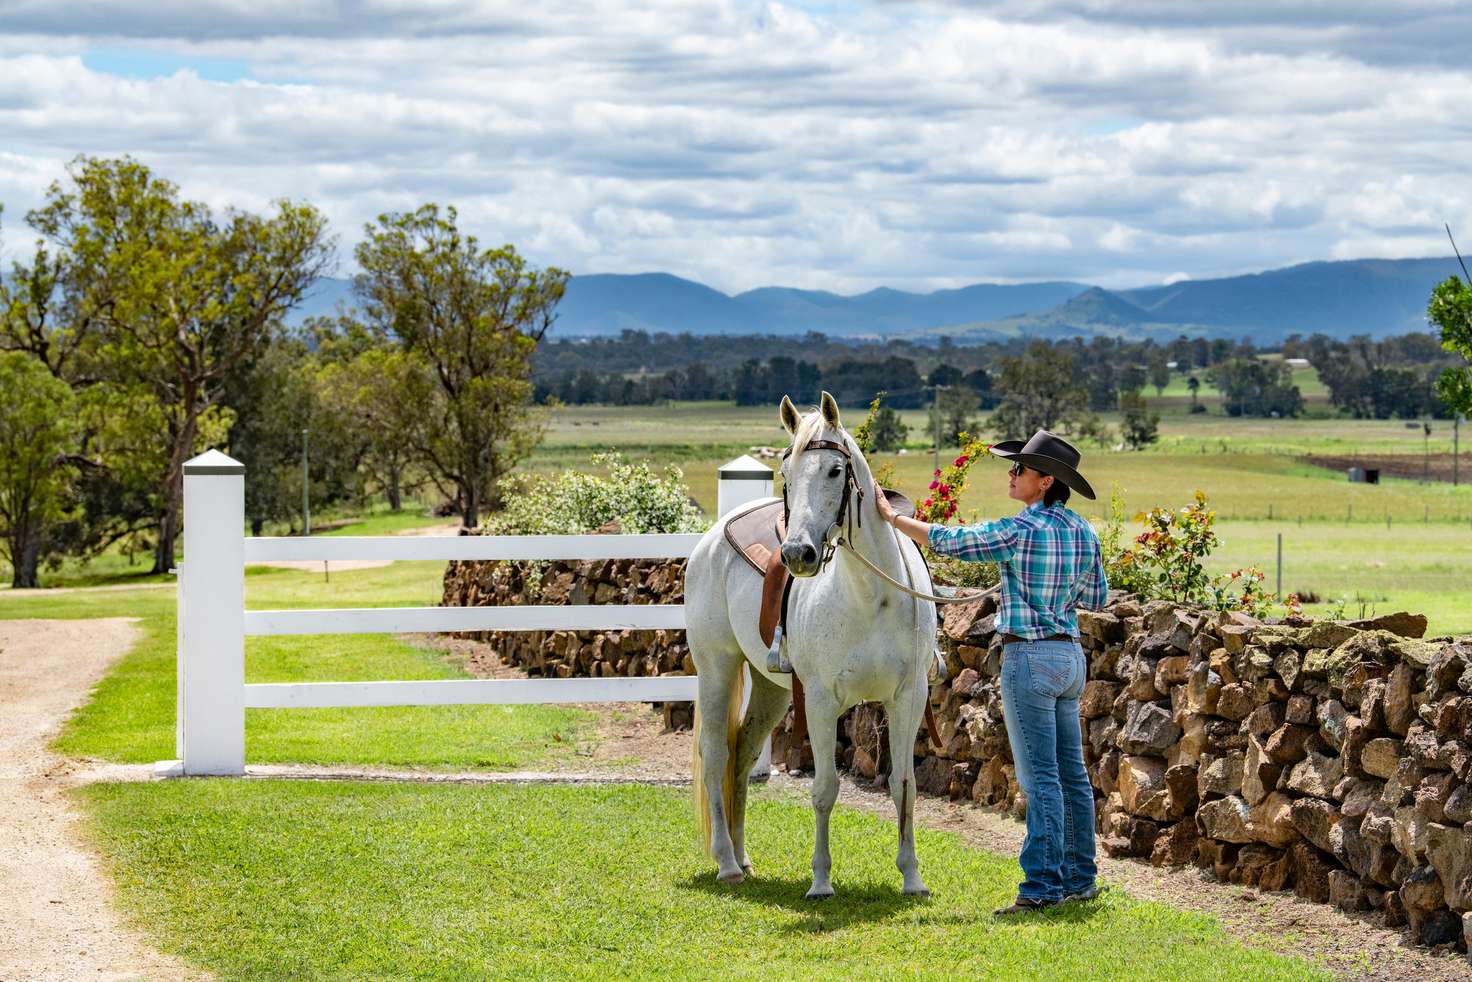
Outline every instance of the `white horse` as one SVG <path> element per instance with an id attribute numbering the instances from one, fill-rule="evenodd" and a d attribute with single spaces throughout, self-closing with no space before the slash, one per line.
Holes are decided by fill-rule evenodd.
<path id="1" fill-rule="evenodd" d="M 802 681 L 815 765 L 812 798 L 817 820 L 809 899 L 832 896 L 829 821 L 838 793 L 835 728 L 840 714 L 861 701 L 883 702 L 889 722 L 891 771 L 889 787 L 898 815 L 898 865 L 906 894 L 927 896 L 914 848 L 914 743 L 928 695 L 927 672 L 934 650 L 937 622 L 934 604 L 919 601 L 881 580 L 846 549 L 836 547 L 846 502 L 853 549 L 896 581 L 928 594 L 932 584 L 921 556 L 878 516 L 872 474 L 858 446 L 842 428 L 836 401 L 824 391 L 819 410 L 802 418 L 785 396 L 780 407 L 781 420 L 794 439 L 781 468 L 790 510 L 780 556 L 794 577 L 789 600 L 786 642 L 790 661 Z M 757 626 L 762 581 L 724 540 L 724 518 L 702 538 L 688 561 L 685 585 L 688 642 L 698 673 L 693 780 L 707 852 L 718 862 L 720 882 L 739 883 L 752 872 L 744 832 L 748 777 L 763 745 L 790 705 L 790 676 L 769 674 Z M 751 694 L 744 721 L 740 717 L 744 668 L 752 677 Z"/>

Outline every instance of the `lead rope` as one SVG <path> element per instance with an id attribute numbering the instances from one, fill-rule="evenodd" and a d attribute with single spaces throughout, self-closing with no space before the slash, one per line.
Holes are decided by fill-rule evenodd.
<path id="1" fill-rule="evenodd" d="M 970 602 L 1000 590 L 1000 584 L 966 594 L 958 594 L 948 597 L 939 596 L 915 590 L 896 580 L 876 565 L 855 548 L 847 538 L 840 536 L 837 545 L 847 550 L 872 572 L 897 589 L 913 597 L 939 604 L 944 604 Z"/>

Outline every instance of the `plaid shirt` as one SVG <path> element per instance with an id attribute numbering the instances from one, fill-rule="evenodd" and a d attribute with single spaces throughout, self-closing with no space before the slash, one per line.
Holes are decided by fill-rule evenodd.
<path id="1" fill-rule="evenodd" d="M 1099 608 L 1106 602 L 1108 588 L 1099 541 L 1089 521 L 1062 505 L 1046 507 L 1039 501 L 1015 516 L 981 524 L 950 527 L 932 523 L 927 537 L 934 553 L 974 561 L 991 561 L 998 564 L 1002 593 L 996 630 L 1034 641 L 1055 634 L 1079 635 L 1076 607 Z"/>

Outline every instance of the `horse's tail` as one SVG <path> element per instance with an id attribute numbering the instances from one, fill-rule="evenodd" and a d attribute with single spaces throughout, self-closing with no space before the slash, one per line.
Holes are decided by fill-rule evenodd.
<path id="1" fill-rule="evenodd" d="M 741 706 L 746 668 L 744 656 L 741 664 L 733 675 L 733 681 L 726 700 L 725 727 L 725 739 L 727 750 L 727 760 L 722 782 L 723 811 L 729 825 L 733 804 L 737 765 L 736 750 L 741 718 Z M 707 855 L 711 854 L 713 831 L 708 797 L 704 777 L 704 762 L 701 750 L 702 715 L 700 709 L 701 701 L 697 697 L 693 721 L 692 777 L 698 825 L 701 831 L 703 848 Z"/>

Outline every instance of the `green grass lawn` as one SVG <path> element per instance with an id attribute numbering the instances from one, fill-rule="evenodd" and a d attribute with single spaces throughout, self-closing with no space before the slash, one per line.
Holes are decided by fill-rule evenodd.
<path id="1" fill-rule="evenodd" d="M 558 706 L 450 706 L 246 711 L 246 759 L 248 763 L 325 763 L 464 769 L 514 769 L 537 766 L 572 756 L 590 731 L 593 717 L 584 711 Z M 0 618 L 133 616 L 140 618 L 143 637 L 98 686 L 89 702 L 69 720 L 55 744 L 60 753 L 141 764 L 175 757 L 175 626 L 173 590 L 67 593 L 44 599 L 30 596 L 0 599 Z M 460 665 L 440 653 L 379 635 L 248 637 L 246 644 L 247 682 L 401 680 L 467 677 Z M 403 563 L 380 568 L 333 573 L 329 583 L 318 573 L 253 568 L 246 580 L 248 607 L 258 608 L 421 606 L 437 603 L 444 563 Z"/>
<path id="2" fill-rule="evenodd" d="M 90 816 L 90 831 L 117 880 L 122 907 L 160 947 L 224 978 L 920 978 L 1305 979 L 1329 975 L 1316 965 L 1238 946 L 1209 918 L 1115 895 L 1018 923 L 995 922 L 987 912 L 1009 900 L 1020 872 L 1013 861 L 968 848 L 953 834 L 920 830 L 917 845 L 933 900 L 904 898 L 893 863 L 894 825 L 840 806 L 833 817 L 836 898 L 816 905 L 804 900 L 813 830 L 811 812 L 764 789 L 756 793 L 748 834 L 758 876 L 735 889 L 715 883 L 713 864 L 697 851 L 688 792 L 649 787 L 445 786 L 200 780 L 183 782 L 92 786 L 76 792 Z"/>

